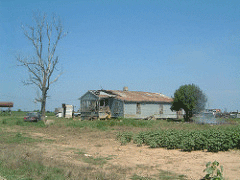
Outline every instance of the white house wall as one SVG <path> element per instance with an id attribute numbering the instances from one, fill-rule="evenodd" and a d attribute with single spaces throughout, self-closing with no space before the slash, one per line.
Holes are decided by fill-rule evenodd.
<path id="1" fill-rule="evenodd" d="M 125 103 L 124 106 L 124 118 L 140 118 L 136 113 L 136 103 Z"/>
<path id="2" fill-rule="evenodd" d="M 152 116 L 153 116 L 156 118 L 164 118 L 162 119 L 169 118 L 177 118 L 176 112 L 172 112 L 170 108 L 171 106 L 171 104 L 166 104 L 156 103 L 158 104 L 152 103 L 140 103 L 140 112 L 137 113 L 137 103 L 125 103 L 124 106 L 124 117 L 127 118 L 146 118 Z"/>
<path id="3" fill-rule="evenodd" d="M 163 104 L 163 112 L 161 115 L 160 113 L 154 117 L 158 118 L 162 119 L 160 118 L 166 119 L 170 118 L 171 119 L 177 119 L 177 115 L 176 111 L 173 111 L 169 108 L 171 108 L 171 104 Z"/>

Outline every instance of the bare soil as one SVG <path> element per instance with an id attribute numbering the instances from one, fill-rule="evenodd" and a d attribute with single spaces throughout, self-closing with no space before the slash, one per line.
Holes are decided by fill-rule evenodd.
<path id="1" fill-rule="evenodd" d="M 86 157 L 89 156 L 94 158 L 101 157 L 108 158 L 107 163 L 100 169 L 108 169 L 108 167 L 121 167 L 127 169 L 127 174 L 125 179 L 129 179 L 134 174 L 145 177 L 156 177 L 160 170 L 171 172 L 181 175 L 185 175 L 189 179 L 195 179 L 193 180 L 201 179 L 205 174 L 203 171 L 207 162 L 211 161 L 212 162 L 216 160 L 224 167 L 224 178 L 231 180 L 240 180 L 240 150 L 232 150 L 225 152 L 212 153 L 204 151 L 184 152 L 177 150 L 169 150 L 161 148 L 150 148 L 146 146 L 137 147 L 137 145 L 132 143 L 122 146 L 116 139 L 116 134 L 119 130 L 104 131 L 94 130 L 86 128 L 84 129 L 65 128 L 61 130 L 61 128 L 52 128 L 51 126 L 47 128 L 39 129 L 33 131 L 29 130 L 28 133 L 31 136 L 54 140 L 53 143 L 38 143 L 37 147 L 43 151 L 46 158 L 53 159 L 60 162 L 65 162 L 77 165 L 81 165 L 83 162 L 79 160 L 77 152 L 78 151 L 84 152 Z"/>

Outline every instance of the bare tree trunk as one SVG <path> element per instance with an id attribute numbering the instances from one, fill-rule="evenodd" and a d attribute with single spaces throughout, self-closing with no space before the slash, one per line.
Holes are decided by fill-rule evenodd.
<path id="1" fill-rule="evenodd" d="M 45 122 L 45 116 L 46 102 L 47 94 L 46 90 L 42 92 L 42 96 L 41 107 L 41 119 L 45 124 L 46 120 Z"/>
<path id="2" fill-rule="evenodd" d="M 185 111 L 185 121 L 189 122 L 193 119 L 191 119 L 193 116 L 192 111 L 187 110 L 183 110 Z"/>
<path id="3" fill-rule="evenodd" d="M 189 121 L 189 111 L 187 110 L 185 110 L 185 121 L 189 122 L 187 121 Z"/>

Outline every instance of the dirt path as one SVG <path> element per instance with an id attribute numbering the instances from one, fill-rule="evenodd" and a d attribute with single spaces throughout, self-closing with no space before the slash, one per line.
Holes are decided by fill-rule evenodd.
<path id="1" fill-rule="evenodd" d="M 240 150 L 233 150 L 226 152 L 213 153 L 202 151 L 186 152 L 182 152 L 178 150 L 168 150 L 161 148 L 148 148 L 147 146 L 137 147 L 136 144 L 131 143 L 125 146 L 121 146 L 119 142 L 116 141 L 114 132 L 104 132 L 88 130 L 80 132 L 76 132 L 73 130 L 68 130 L 68 132 L 54 132 L 46 130 L 43 132 L 38 132 L 32 133 L 32 136 L 38 136 L 51 138 L 55 140 L 54 143 L 47 144 L 48 147 L 42 147 L 48 151 L 48 156 L 74 163 L 80 163 L 74 159 L 74 153 L 72 149 L 79 149 L 94 157 L 113 157 L 107 162 L 113 165 L 129 167 L 129 168 L 142 167 L 140 172 L 136 172 L 141 176 L 147 177 L 158 174 L 159 170 L 163 170 L 186 175 L 190 179 L 201 179 L 205 174 L 203 171 L 207 162 L 217 160 L 224 168 L 224 178 L 231 180 L 240 180 Z M 39 145 L 40 147 L 44 145 Z"/>

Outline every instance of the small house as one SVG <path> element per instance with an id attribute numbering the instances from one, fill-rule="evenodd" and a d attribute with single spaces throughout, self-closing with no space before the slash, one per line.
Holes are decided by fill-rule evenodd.
<path id="1" fill-rule="evenodd" d="M 122 117 L 127 118 L 146 119 L 151 118 L 160 119 L 176 119 L 178 116 L 177 112 L 174 112 L 170 109 L 173 99 L 166 96 L 160 93 L 156 93 L 136 91 L 128 91 L 128 87 L 124 87 L 123 91 L 119 90 L 90 90 L 83 95 L 83 96 L 79 98 L 80 102 L 81 112 L 81 117 L 84 119 L 97 119 L 108 118 L 115 117 L 113 118 Z"/>

